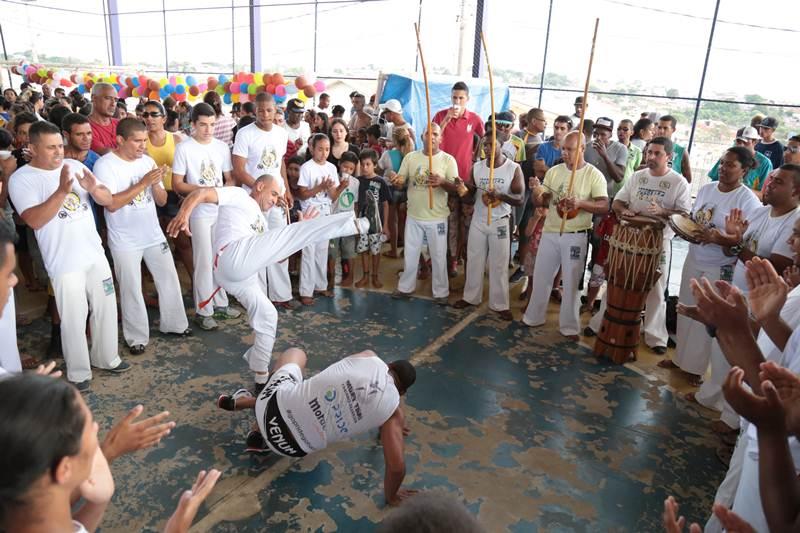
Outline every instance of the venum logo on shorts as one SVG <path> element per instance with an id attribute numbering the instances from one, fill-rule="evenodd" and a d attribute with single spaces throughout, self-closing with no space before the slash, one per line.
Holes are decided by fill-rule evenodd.
<path id="1" fill-rule="evenodd" d="M 313 398 L 308 404 L 315 416 L 318 421 L 324 430 L 326 426 L 326 421 L 319 402 L 317 398 Z"/>
<path id="2" fill-rule="evenodd" d="M 270 437 L 269 439 L 272 444 L 282 452 L 288 455 L 293 456 L 299 452 L 288 443 L 280 425 L 276 417 L 272 417 L 269 422 L 268 430 Z"/>

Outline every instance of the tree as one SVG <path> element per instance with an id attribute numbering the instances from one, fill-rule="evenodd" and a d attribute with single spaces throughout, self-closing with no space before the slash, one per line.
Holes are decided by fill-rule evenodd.
<path id="1" fill-rule="evenodd" d="M 766 102 L 766 99 L 761 96 L 762 95 L 754 94 L 748 94 L 744 95 L 744 100 L 749 103 L 762 103 Z"/>
<path id="2" fill-rule="evenodd" d="M 666 96 L 670 97 L 671 98 L 680 97 L 678 89 L 672 88 L 671 88 L 666 91 Z"/>

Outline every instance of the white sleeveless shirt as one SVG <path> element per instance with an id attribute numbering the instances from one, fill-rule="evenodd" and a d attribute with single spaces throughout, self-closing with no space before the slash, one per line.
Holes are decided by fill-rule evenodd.
<path id="1" fill-rule="evenodd" d="M 379 427 L 389 419 L 398 407 L 400 396 L 388 367 L 378 356 L 366 357 L 350 356 L 330 366 L 318 374 L 295 387 L 289 387 L 277 390 L 277 401 L 281 415 L 303 450 L 308 453 L 324 449 L 329 443 L 344 440 Z"/>
<path id="2" fill-rule="evenodd" d="M 494 169 L 494 190 L 502 194 L 510 195 L 510 190 L 516 169 L 519 165 L 507 157 L 506 160 L 500 167 Z M 475 184 L 482 189 L 489 190 L 489 158 L 476 162 L 473 167 L 473 176 Z M 473 219 L 481 220 L 483 221 L 487 220 L 487 213 L 488 207 L 483 203 L 482 196 L 485 191 L 478 189 L 475 194 L 475 203 Z M 502 202 L 496 207 L 492 208 L 492 221 L 511 215 L 512 206 L 507 203 Z"/>

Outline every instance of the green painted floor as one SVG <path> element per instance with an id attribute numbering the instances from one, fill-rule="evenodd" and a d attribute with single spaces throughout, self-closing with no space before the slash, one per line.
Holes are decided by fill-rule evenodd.
<path id="1" fill-rule="evenodd" d="M 409 358 L 418 365 L 418 380 L 407 396 L 407 414 L 412 432 L 406 443 L 407 485 L 425 491 L 444 491 L 458 497 L 489 531 L 659 531 L 663 501 L 671 493 L 682 503 L 682 513 L 694 520 L 704 520 L 725 470 L 715 457 L 716 438 L 711 434 L 705 413 L 674 396 L 664 384 L 624 367 L 598 363 L 587 349 L 564 340 L 551 328 L 532 330 L 492 318 L 484 308 L 460 311 L 437 306 L 428 300 L 397 301 L 381 293 L 338 290 L 336 299 L 318 299 L 315 307 L 280 313 L 278 350 L 296 345 L 308 351 L 310 375 L 348 354 L 370 347 L 386 360 Z M 159 448 L 124 457 L 113 466 L 118 488 L 102 531 L 156 531 L 164 524 L 182 490 L 190 486 L 199 469 L 221 468 L 223 477 L 199 515 L 196 530 L 222 532 L 279 531 L 372 531 L 388 511 L 382 505 L 383 460 L 377 432 L 299 460 L 245 455 L 243 441 L 250 424 L 249 413 L 229 413 L 215 408 L 216 395 L 249 383 L 251 378 L 241 357 L 250 339 L 246 323 L 239 318 L 217 332 L 196 331 L 194 337 L 178 340 L 154 334 L 146 355 L 128 358 L 134 370 L 120 377 L 97 374 L 87 398 L 102 429 L 140 401 L 150 414 L 167 408 L 179 425 Z M 40 320 L 22 329 L 22 351 L 42 353 L 49 325 Z"/>

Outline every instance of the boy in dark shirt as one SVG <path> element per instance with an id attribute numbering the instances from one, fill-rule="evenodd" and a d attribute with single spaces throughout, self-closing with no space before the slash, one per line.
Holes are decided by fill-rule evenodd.
<path id="1" fill-rule="evenodd" d="M 363 270 L 363 278 L 356 283 L 357 287 L 362 288 L 368 286 L 370 275 L 370 262 L 369 255 L 372 255 L 372 283 L 374 288 L 382 288 L 379 270 L 382 244 L 388 240 L 388 226 L 383 226 L 388 217 L 389 201 L 391 194 L 389 187 L 383 177 L 377 175 L 378 155 L 374 150 L 366 149 L 359 154 L 360 164 L 363 175 L 358 177 L 359 185 L 358 205 L 360 210 L 359 216 L 366 217 L 370 220 L 370 228 L 367 234 L 360 234 L 356 252 L 361 253 Z"/>

